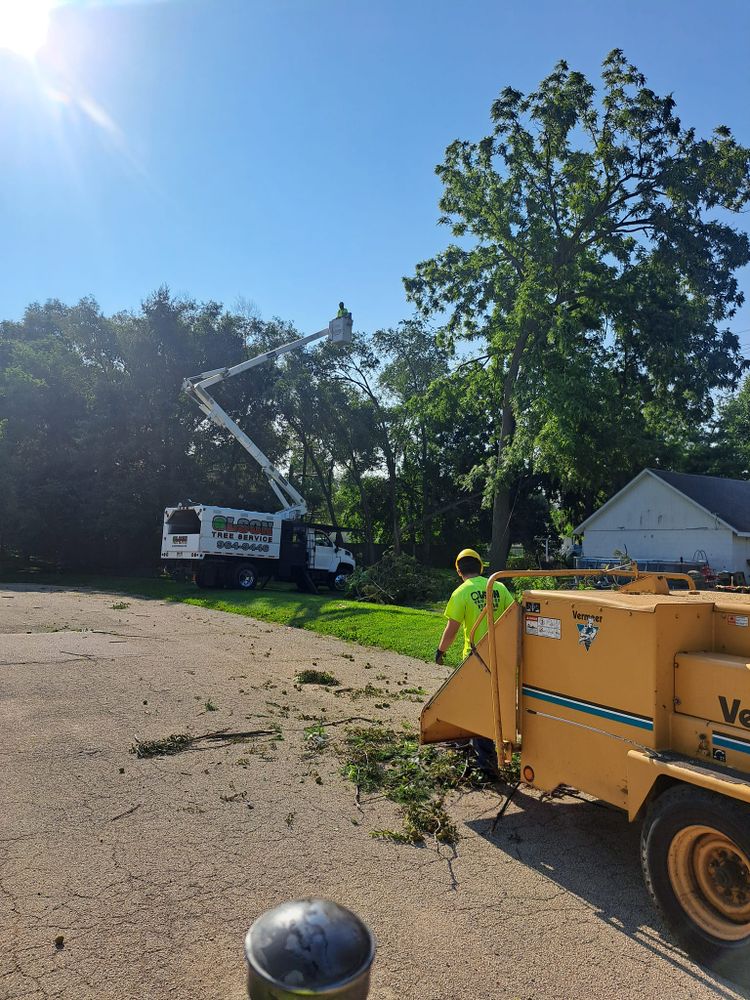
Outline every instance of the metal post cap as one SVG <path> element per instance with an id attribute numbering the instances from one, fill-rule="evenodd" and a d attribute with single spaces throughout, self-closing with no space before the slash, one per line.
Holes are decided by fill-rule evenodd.
<path id="1" fill-rule="evenodd" d="M 253 1000 L 292 1000 L 299 997 L 335 998 L 339 1000 L 364 1000 L 368 995 L 370 971 L 375 952 L 375 943 L 371 931 L 354 913 L 332 901 L 317 897 L 284 903 L 264 913 L 252 923 L 245 938 L 245 954 L 248 965 L 248 995 Z"/>

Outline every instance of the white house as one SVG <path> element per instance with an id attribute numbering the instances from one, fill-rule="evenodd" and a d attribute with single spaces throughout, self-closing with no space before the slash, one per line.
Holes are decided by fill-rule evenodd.
<path id="1" fill-rule="evenodd" d="M 652 562 L 669 564 L 663 568 L 672 569 L 680 563 L 708 562 L 715 571 L 747 572 L 750 566 L 750 482 L 652 469 L 645 469 L 574 530 L 576 534 L 583 534 L 583 555 L 586 559 L 613 560 L 616 551 L 623 552 L 640 564 Z"/>

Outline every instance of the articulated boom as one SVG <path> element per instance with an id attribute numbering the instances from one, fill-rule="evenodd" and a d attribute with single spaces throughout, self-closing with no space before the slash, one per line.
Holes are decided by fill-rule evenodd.
<path id="1" fill-rule="evenodd" d="M 324 337 L 330 337 L 331 341 L 337 343 L 352 342 L 352 322 L 351 313 L 331 320 L 327 328 L 232 366 L 208 371 L 186 379 L 183 383 L 183 390 L 215 424 L 227 430 L 260 466 L 272 489 L 282 505 L 279 515 L 285 518 L 299 518 L 307 512 L 307 503 L 303 497 L 254 442 L 225 411 L 208 392 L 209 388 L 225 380 L 266 362 L 274 360 L 281 355 Z"/>

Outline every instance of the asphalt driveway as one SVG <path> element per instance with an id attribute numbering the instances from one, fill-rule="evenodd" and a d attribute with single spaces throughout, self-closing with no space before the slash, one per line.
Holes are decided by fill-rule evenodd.
<path id="1" fill-rule="evenodd" d="M 371 996 L 376 1000 L 474 1000 L 478 998 L 729 998 L 747 995 L 692 963 L 670 940 L 651 907 L 638 868 L 638 833 L 619 812 L 569 798 L 544 803 L 532 792 L 520 793 L 493 833 L 501 790 L 469 793 L 450 805 L 462 836 L 456 850 L 432 844 L 417 848 L 372 839 L 370 830 L 395 824 L 395 807 L 381 799 L 358 802 L 333 753 L 312 754 L 304 731 L 313 719 L 341 720 L 354 717 L 416 725 L 420 704 L 396 700 L 384 707 L 315 687 L 294 688 L 294 676 L 301 668 L 328 670 L 354 691 L 373 681 L 395 688 L 399 681 L 433 691 L 445 676 L 445 668 L 238 616 L 97 592 L 0 585 L 0 996 L 9 1000 L 53 998 L 104 1000 L 241 1000 L 244 994 L 242 942 L 247 925 L 262 911 L 288 898 L 316 894 L 332 897 L 357 911 L 374 929 L 379 945 Z M 140 760 L 129 751 L 133 741 L 183 732 L 199 735 L 222 729 L 251 734 L 238 743 L 203 741 L 176 756 Z"/>

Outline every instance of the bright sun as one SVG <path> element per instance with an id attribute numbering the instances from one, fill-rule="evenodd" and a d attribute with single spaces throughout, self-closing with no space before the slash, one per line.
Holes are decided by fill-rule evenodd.
<path id="1" fill-rule="evenodd" d="M 0 49 L 7 49 L 27 58 L 31 59 L 43 45 L 46 40 L 49 23 L 49 13 L 56 0 L 0 0 Z"/>

